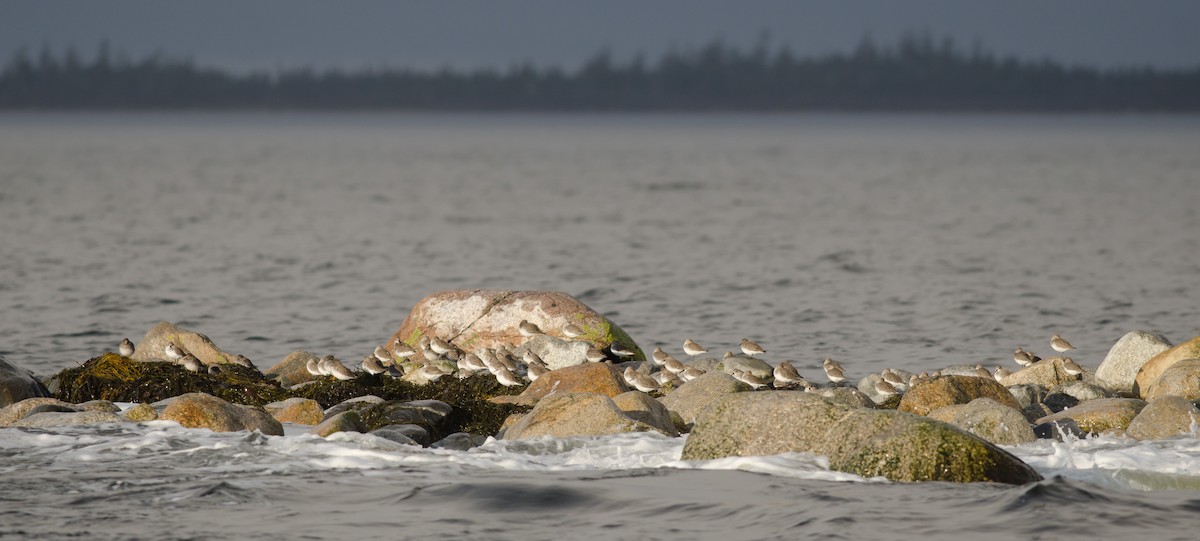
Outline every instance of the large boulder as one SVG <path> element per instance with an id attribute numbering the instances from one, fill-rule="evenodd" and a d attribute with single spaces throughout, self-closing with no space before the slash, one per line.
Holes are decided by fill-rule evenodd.
<path id="1" fill-rule="evenodd" d="M 1089 401 L 1054 414 L 1037 419 L 1033 424 L 1037 425 L 1070 419 L 1081 429 L 1085 432 L 1095 434 L 1100 434 L 1108 432 L 1124 432 L 1131 422 L 1146 405 L 1146 401 L 1126 398 L 1108 398 Z"/>
<path id="2" fill-rule="evenodd" d="M 175 421 L 188 428 L 206 428 L 217 432 L 248 431 L 256 430 L 269 435 L 283 435 L 283 426 L 261 407 L 234 404 L 204 393 L 189 393 L 173 398 L 159 416 L 160 419 Z"/>
<path id="3" fill-rule="evenodd" d="M 1133 392 L 1138 396 L 1143 396 L 1152 384 L 1156 382 L 1169 367 L 1180 361 L 1200 358 L 1200 335 L 1173 347 L 1154 356 L 1141 367 L 1136 375 Z"/>
<path id="4" fill-rule="evenodd" d="M 51 396 L 51 394 L 40 381 L 27 371 L 9 363 L 4 357 L 0 355 L 0 408 L 30 398 Z"/>
<path id="5" fill-rule="evenodd" d="M 966 404 L 978 398 L 990 398 L 1003 405 L 1020 411 L 1021 405 L 1006 388 L 993 379 L 969 376 L 943 375 L 918 382 L 905 393 L 897 409 L 901 411 L 924 415 L 939 408 L 954 404 Z"/>
<path id="6" fill-rule="evenodd" d="M 1167 396 L 1178 396 L 1190 400 L 1200 400 L 1200 359 L 1188 359 L 1175 363 L 1165 370 L 1158 379 L 1146 388 L 1143 397 L 1148 401 Z"/>
<path id="7" fill-rule="evenodd" d="M 995 482 L 1021 484 L 1038 481 L 1042 478 L 1031 468 L 1009 453 L 973 435 L 944 423 L 902 412 L 849 407 L 833 403 L 810 393 L 781 391 L 729 394 L 711 405 L 702 413 L 683 449 L 682 460 L 705 460 L 733 456 L 754 456 L 775 455 L 787 452 L 807 452 L 829 457 L 830 469 L 854 473 L 866 477 L 881 476 L 897 481 Z"/>
<path id="8" fill-rule="evenodd" d="M 491 398 L 492 402 L 524 405 L 530 405 L 553 393 L 596 393 L 610 397 L 614 397 L 629 390 L 618 370 L 614 366 L 604 363 L 588 363 L 551 371 L 544 374 L 526 388 L 520 395 L 512 396 L 501 395 Z"/>
<path id="9" fill-rule="evenodd" d="M 528 340 L 518 332 L 518 325 L 523 319 L 535 324 L 544 332 L 553 336 L 564 337 L 562 329 L 571 323 L 583 330 L 583 336 L 572 340 L 588 342 L 599 349 L 617 343 L 635 352 L 635 359 L 645 361 L 644 355 L 630 337 L 614 323 L 570 295 L 560 292 L 538 291 L 518 291 L 487 289 L 441 291 L 428 296 L 417 303 L 386 347 L 391 348 L 397 338 L 414 347 L 422 336 L 437 336 L 464 350 L 470 351 L 502 345 L 517 347 Z"/>
<path id="10" fill-rule="evenodd" d="M 967 404 L 958 404 L 944 407 L 930 412 L 928 416 L 933 419 L 945 422 L 965 430 L 990 442 L 999 445 L 1016 445 L 1033 441 L 1036 437 L 1030 424 L 1021 412 L 1001 404 L 990 398 L 979 398 Z"/>
<path id="11" fill-rule="evenodd" d="M 316 380 L 319 376 L 314 376 L 307 371 L 307 361 L 312 360 L 320 360 L 319 356 L 307 351 L 299 350 L 291 353 L 278 363 L 264 371 L 264 375 L 278 381 L 283 387 L 289 387 L 304 382 Z"/>
<path id="12" fill-rule="evenodd" d="M 28 398 L 8 405 L 0 409 L 0 427 L 6 427 L 27 416 L 31 410 L 40 406 L 47 405 L 52 405 L 67 408 L 75 409 L 72 404 L 54 398 L 46 397 L 37 397 L 33 398 Z"/>
<path id="13" fill-rule="evenodd" d="M 743 355 L 736 355 L 725 359 L 721 362 L 718 368 L 725 373 L 732 375 L 735 370 L 746 372 L 760 378 L 764 378 L 769 380 L 773 379 L 773 373 L 774 367 L 763 360 Z"/>
<path id="14" fill-rule="evenodd" d="M 589 342 L 577 340 L 563 339 L 548 335 L 540 335 L 532 338 L 514 350 L 514 355 L 520 358 L 528 351 L 532 351 L 540 357 L 544 363 L 550 370 L 554 370 L 587 363 L 586 354 L 592 346 Z"/>
<path id="15" fill-rule="evenodd" d="M 1137 439 L 1142 440 L 1162 439 L 1184 434 L 1191 434 L 1200 424 L 1200 409 L 1190 400 L 1177 396 L 1166 396 L 1148 402 L 1145 406 L 1130 423 L 1126 431 L 1127 436 Z"/>
<path id="16" fill-rule="evenodd" d="M 114 413 L 94 411 L 78 411 L 76 412 L 53 412 L 35 413 L 13 423 L 11 427 L 44 428 L 118 423 L 127 422 L 124 418 Z"/>
<path id="17" fill-rule="evenodd" d="M 750 391 L 752 387 L 722 372 L 709 372 L 690 381 L 666 395 L 660 401 L 669 411 L 677 413 L 685 424 L 689 425 L 694 424 L 704 409 L 714 402 L 729 394 Z"/>
<path id="18" fill-rule="evenodd" d="M 317 401 L 310 399 L 295 397 L 281 401 L 269 403 L 263 406 L 266 411 L 279 422 L 306 425 L 316 425 L 321 423 L 325 418 L 324 410 Z"/>
<path id="19" fill-rule="evenodd" d="M 641 391 L 629 391 L 612 398 L 615 405 L 624 413 L 631 418 L 651 426 L 663 433 L 670 436 L 678 436 L 679 434 L 672 421 L 669 410 L 653 397 Z"/>
<path id="20" fill-rule="evenodd" d="M 1063 357 L 1053 357 L 1044 359 L 1010 374 L 999 382 L 1006 386 L 1029 384 L 1037 384 L 1048 388 L 1080 379 L 1080 377 L 1067 374 L 1063 366 Z"/>
<path id="21" fill-rule="evenodd" d="M 608 396 L 592 393 L 556 393 L 540 400 L 533 409 L 504 431 L 503 439 L 515 440 L 536 438 L 546 436 L 560 438 L 580 436 L 595 436 L 621 433 L 650 431 L 656 428 L 631 418 L 622 412 Z"/>
<path id="22" fill-rule="evenodd" d="M 1131 331 L 1120 338 L 1112 347 L 1095 372 L 1095 383 L 1115 393 L 1131 396 L 1138 371 L 1153 357 L 1171 348 L 1172 344 L 1167 338 L 1160 334 L 1144 331 Z"/>
<path id="23" fill-rule="evenodd" d="M 170 343 L 180 346 L 186 351 L 191 353 L 205 364 L 225 364 L 233 362 L 236 356 L 219 348 L 206 335 L 185 329 L 168 322 L 160 322 L 150 329 L 137 344 L 132 359 L 140 361 L 157 361 L 166 360 L 165 347 Z"/>

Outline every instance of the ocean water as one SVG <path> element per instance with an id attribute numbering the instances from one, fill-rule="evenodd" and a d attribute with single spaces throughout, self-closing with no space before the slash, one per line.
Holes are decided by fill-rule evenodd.
<path id="1" fill-rule="evenodd" d="M 1119 336 L 1133 329 L 1155 330 L 1178 342 L 1200 334 L 1200 118 L 1124 116 L 694 115 L 638 116 L 161 114 L 157 115 L 6 114 L 0 125 L 0 355 L 44 375 L 89 359 L 165 319 L 207 334 L 223 347 L 269 367 L 295 348 L 357 359 L 396 330 L 412 305 L 430 292 L 450 288 L 554 289 L 570 292 L 619 323 L 644 349 L 659 345 L 676 354 L 689 336 L 719 354 L 747 336 L 815 378 L 821 358 L 834 357 L 853 379 L 888 366 L 919 372 L 959 363 L 1009 364 L 1014 346 L 1046 353 L 1048 337 L 1058 331 L 1079 348 L 1072 357 L 1093 370 Z M 344 435 L 321 441 L 292 426 L 287 437 L 216 433 L 150 425 L 38 431 L 0 428 L 0 537 L 125 539 L 380 538 L 555 539 L 578 533 L 618 539 L 927 538 L 1193 538 L 1200 506 L 1200 440 L 1193 436 L 1146 444 L 1115 437 L 1029 444 L 1011 449 L 1049 480 L 1025 487 L 891 483 L 828 471 L 821 457 L 796 455 L 691 463 L 678 461 L 683 440 L 652 436 L 490 443 L 470 453 L 404 448 L 368 436 Z"/>

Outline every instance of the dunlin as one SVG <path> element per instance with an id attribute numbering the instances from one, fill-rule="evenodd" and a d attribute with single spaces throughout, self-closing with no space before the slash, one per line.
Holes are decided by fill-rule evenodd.
<path id="1" fill-rule="evenodd" d="M 656 346 L 653 351 L 651 357 L 652 362 L 657 365 L 662 366 L 665 360 L 669 355 L 662 350 L 660 346 Z"/>
<path id="2" fill-rule="evenodd" d="M 981 378 L 990 379 L 994 379 L 993 374 L 981 365 L 977 364 L 975 368 L 976 375 Z"/>
<path id="3" fill-rule="evenodd" d="M 834 383 L 840 383 L 846 380 L 843 367 L 837 362 L 827 358 L 823 363 L 823 367 L 829 380 Z"/>
<path id="4" fill-rule="evenodd" d="M 709 352 L 709 351 L 691 339 L 686 339 L 683 345 L 683 349 L 686 354 L 693 358 L 697 355 Z"/>
<path id="5" fill-rule="evenodd" d="M 562 333 L 565 337 L 573 339 L 583 336 L 584 332 L 582 328 L 572 324 L 568 324 L 562 328 Z"/>
<path id="6" fill-rule="evenodd" d="M 606 360 L 607 356 L 600 350 L 596 348 L 590 348 L 586 353 L 585 357 L 588 362 L 601 362 Z"/>
<path id="7" fill-rule="evenodd" d="M 752 341 L 747 338 L 743 338 L 740 343 L 740 347 L 744 354 L 751 357 L 756 355 L 765 353 L 765 350 L 758 344 Z"/>
<path id="8" fill-rule="evenodd" d="M 450 352 L 453 348 L 453 346 L 447 342 L 437 337 L 430 338 L 429 349 L 440 355 L 444 355 Z"/>
<path id="9" fill-rule="evenodd" d="M 418 372 L 420 376 L 429 382 L 434 382 L 448 374 L 444 371 L 439 366 L 432 363 L 423 363 Z"/>
<path id="10" fill-rule="evenodd" d="M 315 376 L 321 376 L 326 375 L 318 368 L 318 360 L 314 358 L 309 358 L 306 364 L 306 369 L 309 374 Z"/>
<path id="11" fill-rule="evenodd" d="M 416 350 L 410 346 L 402 342 L 397 339 L 393 349 L 394 356 L 402 359 L 411 357 L 416 354 Z"/>
<path id="12" fill-rule="evenodd" d="M 684 371 L 679 374 L 680 378 L 685 382 L 690 381 L 704 374 L 706 372 L 701 369 L 694 366 L 688 366 Z"/>
<path id="13" fill-rule="evenodd" d="M 781 385 L 786 386 L 792 383 L 799 382 L 802 378 L 794 366 L 790 362 L 785 360 L 780 362 L 774 369 L 773 374 L 775 381 L 777 387 Z"/>
<path id="14" fill-rule="evenodd" d="M 365 357 L 361 364 L 363 370 L 371 375 L 376 375 L 381 374 L 387 371 L 387 369 L 382 363 L 380 359 L 374 354 Z"/>
<path id="15" fill-rule="evenodd" d="M 660 385 L 651 377 L 644 374 L 634 372 L 636 373 L 631 383 L 639 391 L 647 393 L 651 393 L 660 390 Z"/>
<path id="16" fill-rule="evenodd" d="M 880 379 L 873 385 L 876 392 L 884 396 L 885 398 L 892 395 L 898 394 L 898 392 L 894 385 L 884 380 Z"/>
<path id="17" fill-rule="evenodd" d="M 345 381 L 355 379 L 356 375 L 339 360 L 331 356 L 326 356 L 326 369 L 330 375 L 339 380 Z"/>
<path id="18" fill-rule="evenodd" d="M 501 369 L 494 374 L 498 382 L 507 387 L 523 385 L 523 382 L 511 371 L 506 368 L 501 367 Z"/>
<path id="19" fill-rule="evenodd" d="M 763 378 L 757 377 L 749 372 L 735 369 L 732 373 L 733 377 L 738 380 L 749 385 L 756 390 L 767 385 L 769 383 Z"/>
<path id="20" fill-rule="evenodd" d="M 207 365 L 207 373 L 211 375 L 219 375 L 224 372 L 224 368 L 218 364 Z"/>
<path id="21" fill-rule="evenodd" d="M 528 366 L 527 376 L 531 382 L 536 380 L 550 370 L 542 365 L 532 364 Z"/>
<path id="22" fill-rule="evenodd" d="M 424 350 L 429 349 L 431 341 L 429 336 L 422 335 L 418 340 L 418 349 Z"/>
<path id="23" fill-rule="evenodd" d="M 187 353 L 183 348 L 173 343 L 168 343 L 164 348 L 164 352 L 168 360 L 177 361 L 183 358 Z"/>
<path id="24" fill-rule="evenodd" d="M 636 354 L 633 350 L 621 344 L 617 343 L 612 343 L 609 347 L 610 352 L 618 357 L 623 358 L 633 357 Z"/>
<path id="25" fill-rule="evenodd" d="M 422 358 L 427 361 L 435 361 L 443 359 L 443 356 L 432 349 L 422 349 L 421 354 Z"/>
<path id="26" fill-rule="evenodd" d="M 376 346 L 374 350 L 373 355 L 376 359 L 382 363 L 385 362 L 389 362 L 394 360 L 392 354 L 387 351 L 383 346 Z"/>
<path id="27" fill-rule="evenodd" d="M 484 349 L 480 351 L 479 356 L 488 371 L 494 375 L 500 370 L 506 368 L 506 367 L 492 350 Z"/>
<path id="28" fill-rule="evenodd" d="M 1069 357 L 1062 360 L 1062 368 L 1067 375 L 1074 377 L 1083 374 L 1084 370 L 1082 366 L 1081 366 Z"/>
<path id="29" fill-rule="evenodd" d="M 889 368 L 885 368 L 881 374 L 881 378 L 891 384 L 899 390 L 903 386 L 908 386 L 901 376 Z"/>
<path id="30" fill-rule="evenodd" d="M 685 371 L 688 367 L 673 357 L 668 356 L 663 363 L 664 370 L 673 374 L 679 374 Z"/>
<path id="31" fill-rule="evenodd" d="M 518 326 L 518 330 L 521 336 L 526 337 L 531 337 L 543 334 L 542 330 L 535 324 L 526 320 L 522 320 Z"/>
<path id="32" fill-rule="evenodd" d="M 535 364 L 544 364 L 541 358 L 531 349 L 525 352 L 522 356 L 523 362 L 528 365 Z"/>
<path id="33" fill-rule="evenodd" d="M 460 363 L 464 363 L 467 368 L 473 372 L 477 372 L 485 370 L 489 370 L 487 366 L 479 356 L 473 353 L 469 353 L 460 358 Z"/>
<path id="34" fill-rule="evenodd" d="M 1077 349 L 1058 334 L 1054 334 L 1050 341 L 1051 348 L 1055 351 L 1061 353 Z"/>
<path id="35" fill-rule="evenodd" d="M 632 366 L 626 366 L 622 374 L 623 378 L 627 385 L 632 385 L 634 380 L 638 373 L 636 372 Z"/>
<path id="36" fill-rule="evenodd" d="M 1023 349 L 1019 347 L 1014 351 L 1013 358 L 1014 362 L 1023 367 L 1031 366 L 1035 362 L 1032 354 L 1023 350 Z"/>
<path id="37" fill-rule="evenodd" d="M 517 363 L 510 353 L 503 351 L 498 353 L 496 357 L 500 364 L 512 372 L 516 373 L 518 369 Z"/>
<path id="38" fill-rule="evenodd" d="M 257 368 L 248 358 L 243 355 L 239 354 L 234 359 L 232 363 L 242 367 L 256 370 Z"/>
<path id="39" fill-rule="evenodd" d="M 187 370 L 191 372 L 200 372 L 205 370 L 205 366 L 192 354 L 189 353 L 182 356 L 181 357 L 178 362 L 181 365 Z"/>
<path id="40" fill-rule="evenodd" d="M 134 344 L 127 338 L 124 338 L 120 343 L 118 347 L 118 352 L 121 356 L 128 357 L 132 356 L 134 354 L 135 348 Z"/>
<path id="41" fill-rule="evenodd" d="M 993 376 L 996 381 L 1001 382 L 1005 378 L 1012 374 L 1011 371 L 998 365 L 993 373 Z"/>

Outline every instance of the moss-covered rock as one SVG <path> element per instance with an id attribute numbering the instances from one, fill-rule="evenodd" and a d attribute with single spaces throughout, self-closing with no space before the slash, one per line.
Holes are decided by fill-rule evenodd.
<path id="1" fill-rule="evenodd" d="M 1177 362 L 1190 359 L 1200 359 L 1200 335 L 1157 354 L 1141 366 L 1136 376 L 1133 391 L 1136 396 L 1145 396 L 1144 394 L 1162 375 L 1165 371 Z"/>
<path id="2" fill-rule="evenodd" d="M 486 289 L 440 291 L 428 296 L 417 303 L 394 336 L 388 342 L 389 349 L 397 338 L 414 347 L 422 336 L 437 336 L 464 350 L 473 351 L 482 347 L 493 348 L 500 345 L 516 347 L 524 343 L 527 339 L 519 334 L 518 325 L 521 320 L 528 320 L 550 335 L 563 337 L 562 329 L 570 323 L 585 331 L 582 336 L 573 340 L 590 342 L 599 349 L 616 343 L 631 349 L 637 360 L 645 361 L 645 356 L 634 341 L 617 325 L 570 295 L 562 292 L 536 291 L 517 291 Z"/>
<path id="3" fill-rule="evenodd" d="M 1019 411 L 1021 406 L 1009 391 L 993 379 L 968 376 L 940 376 L 922 381 L 911 387 L 904 395 L 898 407 L 899 411 L 925 415 L 936 409 L 954 404 L 966 404 L 978 398 L 990 398 L 1001 404 Z"/>
<path id="4" fill-rule="evenodd" d="M 670 411 L 678 414 L 685 426 L 690 426 L 694 424 L 704 409 L 714 402 L 732 393 L 747 392 L 753 389 L 747 384 L 739 381 L 729 375 L 719 371 L 714 371 L 699 376 L 666 395 L 659 401 Z"/>
<path id="5" fill-rule="evenodd" d="M 214 396 L 202 393 L 188 393 L 172 399 L 159 416 L 160 419 L 174 421 L 187 428 L 206 428 L 217 432 L 250 431 L 256 430 L 269 435 L 283 435 L 282 425 L 260 407 L 233 404 Z"/>
<path id="6" fill-rule="evenodd" d="M 968 403 L 948 406 L 930 412 L 928 416 L 933 419 L 951 424 L 997 445 L 1016 445 L 1033 441 L 1036 437 L 1029 422 L 1022 413 L 988 398 L 979 398 Z"/>
<path id="7" fill-rule="evenodd" d="M 849 407 L 833 403 L 810 393 L 782 391 L 728 394 L 704 410 L 683 449 L 682 460 L 704 460 L 732 456 L 759 456 L 793 452 L 808 452 L 829 457 L 831 468 L 868 477 L 883 476 L 896 481 L 930 481 L 1028 483 L 1042 479 L 1034 470 L 1009 453 L 973 435 L 944 423 L 902 412 Z"/>
<path id="8" fill-rule="evenodd" d="M 1037 425 L 1067 419 L 1071 419 L 1082 430 L 1088 433 L 1099 434 L 1110 432 L 1123 432 L 1142 409 L 1146 406 L 1146 402 L 1138 399 L 1116 398 L 1108 398 L 1089 401 L 1051 415 L 1043 417 L 1033 422 Z"/>

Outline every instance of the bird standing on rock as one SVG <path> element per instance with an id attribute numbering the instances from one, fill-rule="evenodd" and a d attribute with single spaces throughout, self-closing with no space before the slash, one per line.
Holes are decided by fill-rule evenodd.
<path id="1" fill-rule="evenodd" d="M 246 357 L 240 354 L 233 359 L 233 364 L 246 368 L 257 370 L 256 366 Z"/>
<path id="2" fill-rule="evenodd" d="M 791 362 L 786 360 L 780 362 L 774 369 L 773 374 L 776 387 L 785 386 L 798 382 L 803 379 Z"/>
<path id="3" fill-rule="evenodd" d="M 683 349 L 686 354 L 693 358 L 697 355 L 707 353 L 708 350 L 689 338 L 683 344 Z"/>
<path id="4" fill-rule="evenodd" d="M 134 354 L 135 350 L 135 346 L 128 338 L 124 338 L 119 345 L 118 352 L 121 356 L 126 357 L 130 357 Z"/>
<path id="5" fill-rule="evenodd" d="M 1050 344 L 1052 349 L 1057 352 L 1061 353 L 1077 349 L 1058 334 L 1054 334 L 1051 339 Z"/>
<path id="6" fill-rule="evenodd" d="M 1062 363 L 1062 367 L 1066 374 L 1073 377 L 1080 376 L 1085 371 L 1082 367 L 1072 359 L 1068 357 L 1063 359 Z"/>
<path id="7" fill-rule="evenodd" d="M 206 366 L 193 355 L 189 353 L 184 355 L 179 359 L 178 363 L 184 367 L 187 371 L 198 373 L 204 371 Z"/>
<path id="8" fill-rule="evenodd" d="M 844 382 L 846 378 L 844 374 L 844 370 L 841 364 L 826 357 L 823 364 L 823 367 L 829 380 L 835 384 Z"/>
<path id="9" fill-rule="evenodd" d="M 510 370 L 504 367 L 502 367 L 494 374 L 498 382 L 507 387 L 523 385 L 523 382 Z"/>
<path id="10" fill-rule="evenodd" d="M 376 346 L 372 354 L 376 359 L 382 363 L 391 362 L 394 360 L 391 354 L 382 346 Z"/>
<path id="11" fill-rule="evenodd" d="M 562 333 L 566 338 L 570 338 L 572 339 L 580 337 L 585 333 L 580 327 L 572 324 L 568 324 L 562 328 Z"/>
<path id="12" fill-rule="evenodd" d="M 758 354 L 762 354 L 766 352 L 760 345 L 752 341 L 747 338 L 743 338 L 740 343 L 740 347 L 744 354 L 748 356 L 753 357 Z"/>
<path id="13" fill-rule="evenodd" d="M 756 390 L 767 385 L 768 381 L 763 378 L 758 377 L 749 372 L 735 369 L 733 370 L 731 375 L 736 379 L 751 386 L 752 388 Z"/>
<path id="14" fill-rule="evenodd" d="M 519 322 L 518 329 L 520 335 L 527 338 L 543 334 L 542 330 L 535 324 L 526 320 L 522 320 Z"/>
<path id="15" fill-rule="evenodd" d="M 177 361 L 181 359 L 188 354 L 183 348 L 173 343 L 168 343 L 164 348 L 164 353 L 168 360 Z"/>
<path id="16" fill-rule="evenodd" d="M 633 357 L 635 354 L 635 352 L 629 348 L 617 343 L 612 343 L 609 347 L 610 352 L 619 357 L 624 358 Z"/>
<path id="17" fill-rule="evenodd" d="M 1013 357 L 1014 362 L 1023 367 L 1027 367 L 1031 365 L 1035 362 L 1035 357 L 1032 353 L 1024 351 L 1022 348 L 1018 347 L 1014 352 Z"/>
<path id="18" fill-rule="evenodd" d="M 381 374 L 387 371 L 387 369 L 375 354 L 365 356 L 361 364 L 364 371 L 371 375 L 376 375 Z"/>
<path id="19" fill-rule="evenodd" d="M 586 352 L 585 357 L 588 362 L 598 363 L 606 360 L 607 356 L 600 350 L 596 348 L 591 348 Z"/>
<path id="20" fill-rule="evenodd" d="M 656 346 L 653 351 L 651 356 L 651 360 L 655 365 L 663 366 L 664 362 L 669 355 L 662 350 L 660 346 Z"/>

